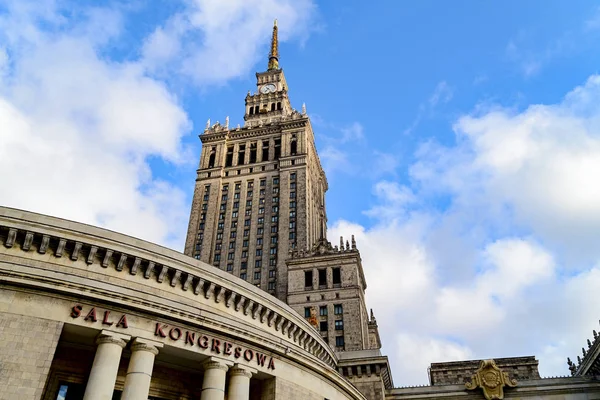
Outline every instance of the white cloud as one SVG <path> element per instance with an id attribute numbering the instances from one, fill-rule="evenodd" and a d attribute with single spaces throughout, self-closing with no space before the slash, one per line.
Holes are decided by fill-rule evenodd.
<path id="1" fill-rule="evenodd" d="M 275 18 L 279 21 L 279 40 L 284 41 L 294 38 L 306 39 L 311 27 L 309 22 L 313 21 L 316 8 L 311 0 L 290 1 L 263 0 L 251 2 L 240 0 L 222 2 L 207 0 L 187 0 L 183 10 L 170 18 L 163 26 L 157 28 L 151 36 L 147 39 L 143 49 L 143 64 L 155 73 L 171 73 L 175 71 L 200 85 L 219 84 L 247 73 L 251 67 L 262 57 L 267 64 L 267 44 L 270 39 L 269 33 Z M 281 65 L 285 65 L 283 53 Z"/>
<path id="2" fill-rule="evenodd" d="M 373 307 L 381 330 L 384 350 L 390 356 L 396 384 L 423 384 L 427 382 L 426 366 L 432 362 L 456 359 L 536 355 L 540 360 L 540 371 L 543 376 L 567 374 L 566 357 L 574 357 L 597 323 L 600 303 L 588 301 L 600 290 L 600 250 L 596 239 L 600 226 L 600 194 L 596 180 L 600 173 L 600 77 L 592 76 L 585 84 L 572 90 L 560 103 L 551 105 L 532 105 L 521 111 L 492 107 L 459 118 L 454 126 L 457 136 L 456 145 L 445 147 L 430 141 L 422 145 L 410 170 L 411 184 L 381 180 L 374 188 L 378 201 L 367 213 L 376 222 L 370 229 L 345 221 L 334 222 L 329 232 L 334 236 L 355 234 L 366 274 L 368 307 Z M 414 374 L 414 366 L 424 367 Z"/>

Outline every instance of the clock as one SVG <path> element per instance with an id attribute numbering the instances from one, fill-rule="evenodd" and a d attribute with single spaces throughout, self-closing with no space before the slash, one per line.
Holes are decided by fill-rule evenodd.
<path id="1" fill-rule="evenodd" d="M 273 84 L 265 84 L 267 85 L 263 85 L 260 90 L 262 94 L 270 93 L 276 91 L 276 86 Z"/>

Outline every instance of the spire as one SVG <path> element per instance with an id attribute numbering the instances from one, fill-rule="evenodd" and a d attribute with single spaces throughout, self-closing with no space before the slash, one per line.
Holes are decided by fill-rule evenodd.
<path id="1" fill-rule="evenodd" d="M 274 70 L 278 70 L 279 68 L 278 60 L 279 56 L 278 49 L 278 32 L 277 21 L 275 18 L 274 23 L 271 43 L 271 47 L 269 55 L 268 69 L 269 71 Z"/>

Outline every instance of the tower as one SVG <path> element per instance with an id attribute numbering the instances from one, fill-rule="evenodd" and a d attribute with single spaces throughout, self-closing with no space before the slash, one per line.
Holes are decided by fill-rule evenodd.
<path id="1" fill-rule="evenodd" d="M 287 302 L 288 278 L 286 260 L 292 250 L 307 250 L 326 234 L 325 193 L 327 189 L 327 181 L 316 151 L 311 123 L 304 109 L 300 112 L 293 109 L 288 96 L 288 89 L 283 70 L 279 67 L 278 26 L 274 23 L 267 70 L 256 74 L 256 91 L 245 96 L 244 127 L 230 128 L 227 117 L 226 124 L 208 122 L 201 136 L 202 147 L 184 253 L 225 270 L 247 281 Z"/>

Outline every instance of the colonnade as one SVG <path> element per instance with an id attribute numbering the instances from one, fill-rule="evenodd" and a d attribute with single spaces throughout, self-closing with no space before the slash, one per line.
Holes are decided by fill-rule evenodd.
<path id="1" fill-rule="evenodd" d="M 111 400 L 112 398 L 123 348 L 131 340 L 130 336 L 114 332 L 103 330 L 96 340 L 97 348 L 84 396 L 84 400 Z M 214 357 L 210 357 L 203 365 L 204 369 L 204 379 L 202 385 L 201 400 L 224 400 L 225 395 L 227 371 L 229 373 L 228 400 L 248 400 L 250 391 L 250 378 L 257 370 Z M 131 354 L 121 400 L 147 400 L 149 393 L 152 374 L 155 358 L 163 344 L 155 341 L 139 338 L 133 338 L 131 346 Z"/>

